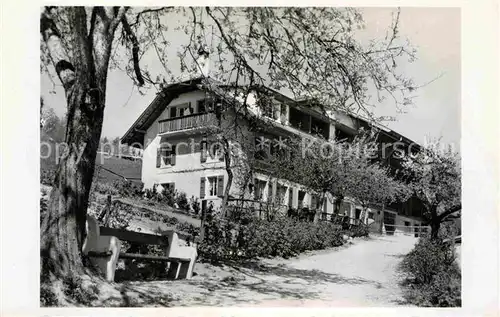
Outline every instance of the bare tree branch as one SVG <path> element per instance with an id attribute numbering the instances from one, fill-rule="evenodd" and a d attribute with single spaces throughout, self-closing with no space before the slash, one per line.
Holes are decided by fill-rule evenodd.
<path id="1" fill-rule="evenodd" d="M 147 13 L 157 12 L 157 13 L 162 11 L 165 10 L 174 8 L 173 6 L 169 6 L 167 7 L 162 7 L 154 9 L 146 9 L 136 14 L 136 19 L 134 23 L 130 24 L 131 28 L 132 27 L 138 24 L 139 22 L 140 17 L 144 14 Z"/>
<path id="2" fill-rule="evenodd" d="M 40 29 L 42 37 L 46 44 L 49 54 L 58 76 L 65 89 L 69 89 L 73 84 L 75 80 L 75 69 L 70 60 L 62 41 L 60 33 L 56 25 L 50 12 L 53 8 L 47 7 L 42 13 L 40 19 Z"/>
<path id="3" fill-rule="evenodd" d="M 137 38 L 131 28 L 125 15 L 122 15 L 121 19 L 122 23 L 123 29 L 127 36 L 127 39 L 131 42 L 132 46 L 132 52 L 134 72 L 135 72 L 137 80 L 139 84 L 139 86 L 143 86 L 144 85 L 144 81 L 143 77 L 141 73 L 139 62 L 139 44 Z"/>

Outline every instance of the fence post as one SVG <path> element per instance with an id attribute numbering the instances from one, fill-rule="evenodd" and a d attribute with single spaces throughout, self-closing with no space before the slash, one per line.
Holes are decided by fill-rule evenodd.
<path id="1" fill-rule="evenodd" d="M 384 222 L 384 214 L 385 204 L 382 204 L 381 214 L 380 221 L 379 233 L 382 234 L 383 234 Z"/>
<path id="2" fill-rule="evenodd" d="M 109 222 L 109 220 L 111 213 L 112 206 L 111 205 L 111 195 L 108 195 L 106 204 L 105 209 L 106 212 L 105 213 L 106 217 L 104 222 L 104 226 L 107 226 Z"/>

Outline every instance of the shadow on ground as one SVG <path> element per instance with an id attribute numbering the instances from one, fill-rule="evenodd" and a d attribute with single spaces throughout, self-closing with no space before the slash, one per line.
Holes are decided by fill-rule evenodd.
<path id="1" fill-rule="evenodd" d="M 257 260 L 243 263 L 227 263 L 221 266 L 214 266 L 202 264 L 207 271 L 190 280 L 166 280 L 123 282 L 116 285 L 119 290 L 120 296 L 111 297 L 101 304 L 105 306 L 138 307 L 160 307 L 205 305 L 209 306 L 250 304 L 264 300 L 313 300 L 321 298 L 321 288 L 313 287 L 323 284 L 344 284 L 348 285 L 361 284 L 370 284 L 377 288 L 383 288 L 382 284 L 378 282 L 361 278 L 349 278 L 336 274 L 332 274 L 317 270 L 298 269 L 284 265 L 273 265 L 263 264 Z"/>
<path id="2" fill-rule="evenodd" d="M 248 262 L 242 264 L 239 266 L 232 266 L 232 268 L 244 274 L 257 275 L 274 275 L 288 280 L 301 279 L 310 285 L 313 284 L 329 283 L 338 284 L 371 284 L 377 286 L 381 286 L 379 282 L 374 281 L 361 278 L 347 278 L 337 274 L 328 273 L 318 270 L 309 270 L 293 268 L 283 265 L 279 265 L 275 266 L 271 265 L 265 265 L 258 262 Z"/>

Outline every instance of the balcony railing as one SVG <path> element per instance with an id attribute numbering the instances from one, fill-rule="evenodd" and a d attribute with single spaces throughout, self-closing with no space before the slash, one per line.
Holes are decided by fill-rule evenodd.
<path id="1" fill-rule="evenodd" d="M 177 118 L 173 118 L 159 121 L 159 133 L 162 133 L 178 131 L 187 130 L 205 127 L 215 125 L 216 121 L 215 114 L 213 113 L 204 113 L 202 114 L 195 114 L 181 117 Z"/>

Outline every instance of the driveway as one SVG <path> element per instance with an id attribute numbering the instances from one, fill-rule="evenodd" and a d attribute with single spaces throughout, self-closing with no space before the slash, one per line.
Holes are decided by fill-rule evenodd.
<path id="1" fill-rule="evenodd" d="M 197 264 L 195 268 L 197 275 L 190 280 L 138 282 L 117 283 L 121 296 L 106 299 L 103 295 L 99 305 L 157 306 L 333 306 L 338 307 L 361 306 L 394 306 L 404 304 L 396 268 L 403 255 L 411 250 L 416 241 L 413 237 L 404 236 L 384 237 L 375 236 L 368 239 L 355 239 L 352 243 L 339 248 L 307 253 L 292 259 L 272 259 L 241 266 L 225 266 L 219 267 L 206 264 Z"/>

